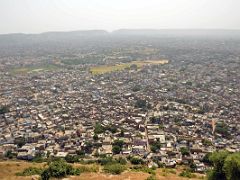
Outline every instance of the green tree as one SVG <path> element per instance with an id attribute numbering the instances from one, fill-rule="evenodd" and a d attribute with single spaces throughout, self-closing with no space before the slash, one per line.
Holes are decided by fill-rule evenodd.
<path id="1" fill-rule="evenodd" d="M 187 155 L 186 156 L 190 155 L 190 154 L 189 150 L 185 147 L 181 147 L 180 150 L 180 151 L 183 156 Z"/>
<path id="2" fill-rule="evenodd" d="M 161 145 L 159 141 L 155 141 L 157 142 L 153 142 L 150 147 L 150 148 L 153 153 L 157 153 L 161 147 Z"/>
<path id="3" fill-rule="evenodd" d="M 118 139 L 114 141 L 113 145 L 118 146 L 121 148 L 123 147 L 124 143 L 124 142 L 125 141 L 121 140 Z"/>
<path id="4" fill-rule="evenodd" d="M 67 155 L 65 158 L 66 162 L 70 163 L 74 163 L 79 162 L 79 157 L 75 155 L 76 156 L 72 155 Z"/>
<path id="5" fill-rule="evenodd" d="M 85 153 L 90 154 L 92 152 L 93 144 L 90 142 L 85 142 L 85 146 L 84 149 Z"/>
<path id="6" fill-rule="evenodd" d="M 240 153 L 236 153 L 232 154 L 228 155 L 228 156 L 225 160 L 224 164 L 223 169 L 225 173 L 226 177 L 227 180 L 239 180 L 240 178 Z"/>
<path id="7" fill-rule="evenodd" d="M 203 162 L 207 164 L 212 165 L 212 163 L 209 158 L 210 158 L 210 157 L 212 153 L 208 153 L 203 157 L 202 162 Z"/>
<path id="8" fill-rule="evenodd" d="M 216 126 L 215 132 L 220 134 L 224 137 L 228 138 L 230 136 L 227 124 L 223 123 L 217 123 Z"/>
<path id="9" fill-rule="evenodd" d="M 57 178 L 61 178 L 67 176 L 67 175 L 71 175 L 75 174 L 74 172 L 74 168 L 70 165 L 65 162 L 64 160 L 60 159 L 58 160 L 56 160 L 50 163 L 47 169 L 44 170 L 41 176 L 42 179 L 45 180 L 49 179 L 51 177 Z"/>
<path id="10" fill-rule="evenodd" d="M 229 152 L 225 151 L 218 151 L 220 152 L 215 152 L 209 157 L 211 158 L 209 158 L 213 165 L 213 169 L 208 173 L 208 179 L 211 180 L 226 180 L 226 176 L 224 171 L 223 168 L 225 160 L 229 154 Z"/>
<path id="11" fill-rule="evenodd" d="M 9 150 L 5 153 L 5 157 L 6 157 L 10 159 L 11 159 L 15 156 L 14 155 L 11 150 Z"/>
<path id="12" fill-rule="evenodd" d="M 98 139 L 98 135 L 96 134 L 95 133 L 93 137 L 94 141 L 97 141 Z"/>
<path id="13" fill-rule="evenodd" d="M 8 112 L 9 112 L 9 107 L 7 106 L 1 106 L 0 109 L 0 114 L 4 114 Z"/>
<path id="14" fill-rule="evenodd" d="M 131 157 L 130 160 L 131 163 L 135 165 L 142 164 L 144 163 L 142 159 L 138 157 Z"/>
<path id="15" fill-rule="evenodd" d="M 26 144 L 26 139 L 23 137 L 18 137 L 20 138 L 16 138 L 14 141 L 14 144 L 17 144 L 19 148 L 20 147 L 21 147 Z"/>
<path id="16" fill-rule="evenodd" d="M 121 150 L 122 150 L 121 147 L 120 147 L 116 145 L 114 145 L 112 149 L 113 154 L 120 154 Z"/>
<path id="17" fill-rule="evenodd" d="M 147 106 L 147 101 L 146 100 L 138 99 L 135 104 L 136 109 L 137 108 L 140 108 L 145 109 Z"/>
<path id="18" fill-rule="evenodd" d="M 99 123 L 96 123 L 94 130 L 95 135 L 96 134 L 100 134 L 105 132 L 105 128 Z"/>

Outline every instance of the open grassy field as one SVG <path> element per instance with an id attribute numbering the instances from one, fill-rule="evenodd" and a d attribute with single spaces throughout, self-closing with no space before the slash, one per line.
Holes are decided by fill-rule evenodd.
<path id="1" fill-rule="evenodd" d="M 98 66 L 92 67 L 90 68 L 90 72 L 95 75 L 98 74 L 102 74 L 111 72 L 115 71 L 119 71 L 123 70 L 127 68 L 130 68 L 131 65 L 137 65 L 138 70 L 139 69 L 145 65 L 149 65 L 166 64 L 170 61 L 166 60 L 147 60 L 145 61 L 133 61 L 129 63 L 126 63 L 111 65 Z"/>
<path id="2" fill-rule="evenodd" d="M 59 67 L 55 65 L 51 64 L 46 64 L 44 65 L 30 66 L 15 68 L 10 71 L 13 74 L 21 74 L 34 73 L 42 71 L 53 71 L 59 69 Z"/>
<path id="3" fill-rule="evenodd" d="M 33 179 L 29 176 L 30 177 L 22 176 L 16 176 L 15 173 L 20 172 L 29 167 L 44 167 L 45 164 L 43 163 L 32 163 L 21 161 L 3 161 L 5 162 L 0 162 L 0 179 L 3 180 L 26 180 L 24 179 L 28 180 Z"/>
<path id="4" fill-rule="evenodd" d="M 148 176 L 149 178 L 150 174 L 142 172 L 140 172 L 126 171 L 119 175 L 114 175 L 103 173 L 101 169 L 101 166 L 97 165 L 88 165 L 74 164 L 75 167 L 84 166 L 93 167 L 98 169 L 99 166 L 99 171 L 97 172 L 82 173 L 80 176 L 71 176 L 66 178 L 66 179 L 73 180 L 86 180 L 84 179 L 93 180 L 145 180 Z M 0 162 L 0 179 L 3 180 L 15 180 L 36 179 L 39 177 L 35 176 L 16 176 L 15 173 L 20 172 L 29 167 L 39 167 L 43 168 L 47 164 L 45 163 L 33 163 L 22 161 L 3 161 L 5 162 Z M 196 178 L 189 178 L 179 177 L 179 173 L 183 170 L 180 168 L 167 170 L 165 169 L 160 168 L 156 170 L 156 178 L 159 180 L 188 180 L 186 179 L 196 180 L 203 179 L 202 177 L 203 175 L 196 174 Z"/>

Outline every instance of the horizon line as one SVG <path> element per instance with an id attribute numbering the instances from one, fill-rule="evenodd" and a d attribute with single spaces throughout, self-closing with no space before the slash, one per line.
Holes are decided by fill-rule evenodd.
<path id="1" fill-rule="evenodd" d="M 48 33 L 67 33 L 76 32 L 98 31 L 104 31 L 108 33 L 111 33 L 122 30 L 134 30 L 136 31 L 143 30 L 141 31 L 145 30 L 160 31 L 164 30 L 175 31 L 211 31 L 240 31 L 240 29 L 220 28 L 120 28 L 118 29 L 113 30 L 97 29 L 87 29 L 69 30 L 55 30 L 45 31 L 37 33 L 32 33 L 20 32 L 4 33 L 0 33 L 0 35 L 34 35 L 38 35 Z"/>

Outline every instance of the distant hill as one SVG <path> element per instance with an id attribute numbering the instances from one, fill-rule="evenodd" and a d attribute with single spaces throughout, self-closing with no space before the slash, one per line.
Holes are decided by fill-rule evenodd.
<path id="1" fill-rule="evenodd" d="M 25 34 L 21 33 L 11 34 L 4 34 L 0 35 L 0 45 L 3 44 L 8 43 L 6 44 L 12 43 L 16 43 L 16 44 L 20 43 L 24 44 L 27 43 L 36 42 L 55 41 L 72 40 L 88 38 L 92 38 L 96 37 L 105 36 L 109 33 L 108 32 L 103 30 L 91 30 L 87 31 L 80 31 L 60 32 L 47 32 L 39 34 Z"/>
<path id="2" fill-rule="evenodd" d="M 218 39 L 222 40 L 224 39 L 236 41 L 240 41 L 240 30 L 191 30 L 175 29 L 177 30 L 169 29 L 120 29 L 112 32 L 108 32 L 104 30 L 91 30 L 81 31 L 59 32 L 48 32 L 37 34 L 25 34 L 21 33 L 11 34 L 4 34 L 0 35 L 0 57 L 33 55 L 37 55 L 56 54 L 56 53 L 63 54 L 67 53 L 72 54 L 77 51 L 82 50 L 102 50 L 114 47 L 120 46 L 127 43 L 130 44 L 137 44 L 141 41 L 147 41 L 150 43 L 154 41 L 159 45 L 160 41 L 163 47 L 166 44 L 174 44 L 173 42 L 193 42 L 192 40 L 199 40 L 204 41 L 208 39 Z"/>
<path id="3" fill-rule="evenodd" d="M 148 36 L 175 37 L 219 37 L 217 38 L 226 37 L 233 38 L 235 37 L 240 38 L 240 30 L 222 30 L 218 29 L 214 30 L 215 29 L 210 30 L 206 29 L 120 29 L 115 31 L 111 34 L 119 35 L 136 36 Z"/>

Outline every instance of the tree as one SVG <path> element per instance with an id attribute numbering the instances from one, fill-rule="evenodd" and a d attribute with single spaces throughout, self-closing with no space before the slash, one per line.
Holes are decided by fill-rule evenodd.
<path id="1" fill-rule="evenodd" d="M 9 107 L 7 106 L 1 106 L 0 109 L 0 114 L 4 114 L 8 112 L 9 112 Z"/>
<path id="2" fill-rule="evenodd" d="M 21 147 L 26 144 L 26 141 L 24 137 L 18 137 L 20 138 L 16 138 L 14 141 L 14 144 L 17 144 L 19 148 L 20 147 Z"/>
<path id="3" fill-rule="evenodd" d="M 161 147 L 161 145 L 159 141 L 155 141 L 157 142 L 152 143 L 150 147 L 152 152 L 155 153 L 157 153 Z"/>
<path id="4" fill-rule="evenodd" d="M 220 134 L 224 137 L 229 137 L 230 135 L 228 130 L 228 126 L 224 123 L 217 123 L 216 126 L 215 132 Z"/>
<path id="5" fill-rule="evenodd" d="M 120 154 L 121 150 L 122 150 L 121 147 L 120 147 L 116 145 L 114 146 L 113 146 L 112 150 L 113 154 Z"/>
<path id="6" fill-rule="evenodd" d="M 142 159 L 138 157 L 131 157 L 130 160 L 131 163 L 135 165 L 142 164 L 144 163 Z"/>
<path id="7" fill-rule="evenodd" d="M 223 169 L 225 173 L 226 177 L 227 180 L 239 180 L 240 176 L 240 153 L 233 153 L 235 154 L 230 154 L 225 160 L 224 164 Z"/>
<path id="8" fill-rule="evenodd" d="M 135 104 L 136 109 L 137 108 L 140 108 L 145 109 L 147 106 L 147 101 L 146 100 L 138 99 Z"/>
<path id="9" fill-rule="evenodd" d="M 121 140 L 118 139 L 114 141 L 113 145 L 118 146 L 121 148 L 123 147 L 124 143 L 124 142 L 125 141 Z"/>
<path id="10" fill-rule="evenodd" d="M 68 175 L 71 175 L 73 171 L 73 167 L 65 162 L 64 160 L 60 159 L 61 160 L 54 161 L 50 163 L 48 168 L 42 173 L 42 178 L 44 177 L 46 179 L 50 177 L 60 178 L 64 177 Z"/>
<path id="11" fill-rule="evenodd" d="M 211 158 L 209 157 L 213 154 L 212 153 L 208 153 L 203 157 L 202 162 L 203 162 L 209 165 L 212 165 L 212 163 L 209 158 Z"/>
<path id="12" fill-rule="evenodd" d="M 212 154 L 209 159 L 210 159 L 210 160 L 213 164 L 213 168 L 208 174 L 208 179 L 211 180 L 226 180 L 226 176 L 224 171 L 223 168 L 225 160 L 229 154 L 229 152 L 225 151 L 218 151 L 220 152 L 216 152 L 212 153 Z"/>
<path id="13" fill-rule="evenodd" d="M 180 151 L 183 156 L 187 155 L 186 156 L 190 155 L 190 153 L 188 149 L 184 147 L 182 147 L 181 146 Z"/>
<path id="14" fill-rule="evenodd" d="M 76 156 L 71 155 L 67 155 L 65 158 L 66 162 L 71 163 L 79 162 L 79 157 L 75 155 Z"/>
<path id="15" fill-rule="evenodd" d="M 139 85 L 135 85 L 132 89 L 133 92 L 136 92 L 141 90 L 141 86 Z"/>
<path id="16" fill-rule="evenodd" d="M 98 135 L 96 134 L 95 133 L 93 137 L 94 141 L 97 141 L 98 139 Z"/>
<path id="17" fill-rule="evenodd" d="M 14 156 L 14 155 L 11 150 L 8 150 L 5 155 L 5 157 L 10 158 L 8 159 L 12 159 Z"/>
<path id="18" fill-rule="evenodd" d="M 121 128 L 120 137 L 124 137 L 124 130 L 122 129 Z"/>
<path id="19" fill-rule="evenodd" d="M 85 142 L 85 146 L 84 149 L 85 153 L 90 154 L 92 152 L 93 144 L 90 142 Z"/>
<path id="20" fill-rule="evenodd" d="M 99 123 L 96 123 L 94 131 L 95 134 L 100 134 L 105 132 L 105 130 L 103 126 Z"/>
<path id="21" fill-rule="evenodd" d="M 76 153 L 78 156 L 83 157 L 85 156 L 85 152 L 82 150 L 77 150 Z"/>

